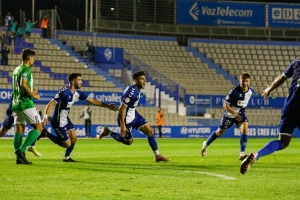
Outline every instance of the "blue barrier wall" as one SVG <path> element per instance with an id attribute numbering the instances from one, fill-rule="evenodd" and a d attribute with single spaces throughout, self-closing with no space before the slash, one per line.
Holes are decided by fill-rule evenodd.
<path id="1" fill-rule="evenodd" d="M 188 94 L 186 95 L 185 96 L 185 105 L 188 106 L 205 106 L 222 107 L 226 96 L 216 95 L 198 95 Z M 248 108 L 273 107 L 271 108 L 282 108 L 284 104 L 285 100 L 285 97 L 269 98 L 265 100 L 260 96 L 252 96 L 249 101 L 247 107 Z"/>
<path id="2" fill-rule="evenodd" d="M 164 138 L 207 138 L 211 132 L 217 130 L 218 126 L 163 126 L 162 130 Z M 249 131 L 248 136 L 251 138 L 277 138 L 279 133 L 278 127 L 259 126 L 249 126 Z M 240 133 L 237 128 L 229 128 L 226 132 L 222 137 L 227 138 L 240 138 Z M 84 125 L 75 125 L 75 129 L 77 137 L 85 137 L 85 132 Z M 104 124 L 99 124 L 97 125 L 92 125 L 92 135 L 94 138 L 98 132 L 99 134 Z M 133 134 L 135 138 L 146 138 L 146 136 L 138 131 L 133 129 Z M 118 126 L 112 125 L 106 125 L 114 132 L 119 133 L 120 130 Z M 300 131 L 296 128 L 292 137 L 300 137 Z M 14 128 L 12 128 L 5 137 L 12 137 L 14 134 Z M 53 134 L 55 134 L 53 130 L 50 125 L 46 125 L 46 129 Z M 24 134 L 26 135 L 30 130 L 27 126 Z M 155 127 L 155 133 L 158 133 L 158 131 Z"/>
<path id="3" fill-rule="evenodd" d="M 121 98 L 122 94 L 121 92 L 87 92 L 83 91 L 86 95 L 105 103 L 113 103 L 119 106 Z M 50 99 L 51 101 L 57 93 L 57 91 L 39 90 L 40 98 L 41 96 L 40 100 L 34 100 L 35 105 L 36 104 L 45 104 L 49 103 Z M 12 95 L 12 91 L 8 89 L 0 89 L 0 103 L 10 103 Z M 146 97 L 142 92 L 140 95 L 139 105 L 146 105 Z M 87 104 L 83 101 L 79 101 L 74 104 L 76 105 L 83 105 Z"/>

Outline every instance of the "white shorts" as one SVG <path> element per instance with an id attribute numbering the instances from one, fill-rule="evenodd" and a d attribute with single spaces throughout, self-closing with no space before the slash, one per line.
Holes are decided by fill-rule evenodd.
<path id="1" fill-rule="evenodd" d="M 14 112 L 14 124 L 37 124 L 41 122 L 40 116 L 38 111 L 37 108 L 30 108 L 23 111 L 20 111 Z"/>

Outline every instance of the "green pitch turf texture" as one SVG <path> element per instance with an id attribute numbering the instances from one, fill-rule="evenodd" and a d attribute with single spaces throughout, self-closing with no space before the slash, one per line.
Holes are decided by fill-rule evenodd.
<path id="1" fill-rule="evenodd" d="M 37 142 L 37 148 L 43 157 L 35 157 L 31 152 L 26 153 L 28 160 L 32 161 L 34 165 L 16 165 L 13 147 L 12 139 L 0 139 L 0 200 L 23 199 L 37 200 L 46 199 L 68 199 L 73 200 L 104 199 L 143 199 L 147 200 L 174 199 L 254 199 L 258 200 L 265 199 L 300 199 L 300 169 L 299 165 L 300 139 L 293 139 L 289 147 L 284 150 L 263 158 L 256 162 L 245 175 L 241 175 L 239 171 L 240 162 L 238 158 L 239 152 L 239 139 L 226 139 L 220 138 L 210 146 L 207 157 L 201 158 L 200 151 L 204 139 L 158 139 L 159 149 L 161 153 L 172 160 L 167 163 L 156 163 L 151 150 L 146 139 L 135 139 L 131 146 L 126 146 L 116 142 L 112 139 L 78 139 L 71 157 L 79 162 L 69 163 L 62 162 L 64 149 L 57 146 L 47 139 L 43 139 Z M 257 150 L 272 139 L 255 139 L 249 138 L 247 152 Z"/>

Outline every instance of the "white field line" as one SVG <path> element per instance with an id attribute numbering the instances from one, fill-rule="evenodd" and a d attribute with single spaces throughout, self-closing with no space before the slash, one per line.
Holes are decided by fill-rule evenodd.
<path id="1" fill-rule="evenodd" d="M 236 180 L 236 178 L 234 177 L 224 175 L 220 174 L 211 173 L 207 172 L 193 171 L 189 171 L 185 170 L 184 172 L 191 173 L 203 174 L 216 177 L 228 180 Z"/>

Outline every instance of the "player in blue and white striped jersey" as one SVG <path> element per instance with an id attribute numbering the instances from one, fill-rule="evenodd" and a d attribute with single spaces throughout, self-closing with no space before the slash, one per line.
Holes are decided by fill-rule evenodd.
<path id="1" fill-rule="evenodd" d="M 223 135 L 229 127 L 230 128 L 234 123 L 238 127 L 241 133 L 240 142 L 240 160 L 243 160 L 246 156 L 245 151 L 247 143 L 248 135 L 248 120 L 245 114 L 245 110 L 251 97 L 254 92 L 253 88 L 250 85 L 250 75 L 244 72 L 240 76 L 240 81 L 239 85 L 235 86 L 229 93 L 223 103 L 223 107 L 225 110 L 223 115 L 221 121 L 220 125 L 217 131 L 212 132 L 206 141 L 203 142 L 201 153 L 204 158 L 207 154 L 208 146 L 217 138 Z"/>
<path id="2" fill-rule="evenodd" d="M 113 104 L 106 104 L 87 96 L 81 91 L 79 89 L 81 88 L 82 82 L 81 74 L 77 73 L 72 73 L 68 75 L 69 86 L 66 86 L 59 90 L 55 97 L 49 102 L 45 109 L 43 122 L 44 124 L 48 123 L 48 115 L 54 105 L 55 109 L 51 118 L 51 125 L 55 132 L 57 136 L 50 134 L 45 134 L 43 130 L 38 138 L 39 139 L 42 137 L 47 137 L 53 142 L 58 145 L 62 147 L 67 148 L 63 160 L 65 162 L 76 162 L 69 157 L 74 148 L 77 139 L 73 124 L 68 116 L 71 108 L 74 103 L 80 100 L 88 102 L 96 106 L 103 107 L 107 108 L 114 111 L 118 111 L 118 107 Z"/>
<path id="3" fill-rule="evenodd" d="M 134 84 L 126 88 L 122 96 L 121 101 L 121 105 L 119 111 L 118 120 L 118 124 L 120 127 L 120 134 L 112 132 L 108 127 L 104 127 L 101 132 L 98 136 L 100 139 L 108 135 L 112 137 L 117 141 L 122 143 L 126 145 L 131 145 L 133 141 L 133 137 L 132 130 L 133 128 L 140 131 L 145 134 L 148 138 L 148 142 L 154 153 L 154 158 L 157 163 L 161 161 L 166 162 L 170 160 L 160 154 L 159 154 L 157 142 L 154 134 L 154 130 L 150 126 L 143 116 L 138 112 L 136 108 L 138 104 L 140 97 L 140 90 L 145 88 L 146 80 L 145 74 L 142 70 L 137 72 L 133 73 L 132 77 Z"/>

